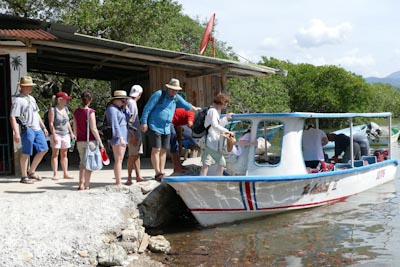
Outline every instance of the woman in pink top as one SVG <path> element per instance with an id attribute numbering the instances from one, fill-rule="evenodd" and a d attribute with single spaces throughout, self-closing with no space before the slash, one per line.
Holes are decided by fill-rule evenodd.
<path id="1" fill-rule="evenodd" d="M 74 115 L 74 131 L 77 138 L 76 145 L 79 153 L 80 159 L 79 186 L 78 190 L 88 190 L 92 171 L 86 170 L 84 162 L 84 157 L 87 145 L 87 128 L 88 112 L 89 114 L 89 126 L 90 130 L 89 137 L 89 143 L 93 143 L 95 146 L 99 145 L 100 149 L 104 149 L 96 124 L 95 110 L 88 107 L 92 101 L 92 94 L 88 91 L 86 91 L 81 94 L 81 106 L 75 110 Z"/>

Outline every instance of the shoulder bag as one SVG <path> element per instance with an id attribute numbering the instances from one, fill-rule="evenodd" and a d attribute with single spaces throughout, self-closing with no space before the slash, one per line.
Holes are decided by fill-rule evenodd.
<path id="1" fill-rule="evenodd" d="M 85 164 L 85 168 L 90 171 L 98 170 L 102 169 L 103 166 L 99 147 L 97 143 L 95 145 L 93 142 L 89 142 L 89 133 L 90 129 L 89 125 L 90 109 L 88 110 L 87 121 L 87 144 L 84 159 Z"/>

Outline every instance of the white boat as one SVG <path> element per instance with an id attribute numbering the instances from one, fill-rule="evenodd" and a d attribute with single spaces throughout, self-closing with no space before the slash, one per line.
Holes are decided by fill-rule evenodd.
<path id="1" fill-rule="evenodd" d="M 377 124 L 373 122 L 372 122 L 368 124 L 367 130 L 367 134 L 370 145 L 386 145 L 389 143 L 389 139 L 391 143 L 397 143 L 398 139 L 399 139 L 400 131 L 399 129 L 395 127 L 391 127 L 391 133 L 389 138 L 389 127 L 385 126 L 382 127 Z"/>
<path id="2" fill-rule="evenodd" d="M 360 124 L 362 125 L 357 125 L 352 127 L 352 131 L 353 135 L 356 134 L 358 134 L 367 135 L 367 131 L 368 129 L 366 124 Z M 338 134 L 344 134 L 348 136 L 350 136 L 350 127 L 346 127 L 348 128 L 341 129 L 333 132 L 333 133 Z M 322 148 L 327 149 L 334 149 L 335 145 L 334 142 L 330 141 Z"/>
<path id="3" fill-rule="evenodd" d="M 360 117 L 388 117 L 391 124 L 391 113 L 347 113 L 343 114 L 315 113 L 280 113 L 276 114 L 250 114 L 234 115 L 234 119 L 243 121 L 237 125 L 251 126 L 251 140 L 255 140 L 263 131 L 267 137 L 267 128 L 276 125 L 282 125 L 270 140 L 271 146 L 265 146 L 265 152 L 260 156 L 255 147 L 249 147 L 247 157 L 247 163 L 242 175 L 222 176 L 173 176 L 164 178 L 163 182 L 172 186 L 181 197 L 198 222 L 203 226 L 207 226 L 226 223 L 263 216 L 275 213 L 319 206 L 343 200 L 350 196 L 380 185 L 394 179 L 397 167 L 398 161 L 391 158 L 391 147 L 389 143 L 389 157 L 385 160 L 378 163 L 375 156 L 366 157 L 361 160 L 353 160 L 349 163 L 337 163 L 332 170 L 313 173 L 305 167 L 301 146 L 302 136 L 305 120 L 312 118 L 318 119 L 333 118 L 348 118 L 351 127 L 353 118 Z"/>

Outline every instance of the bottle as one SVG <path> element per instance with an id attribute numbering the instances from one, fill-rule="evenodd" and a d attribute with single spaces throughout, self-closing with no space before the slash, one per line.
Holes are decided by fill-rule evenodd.
<path id="1" fill-rule="evenodd" d="M 71 147 L 69 148 L 69 152 L 73 152 L 74 150 L 75 144 L 76 142 L 73 138 L 71 141 Z"/>

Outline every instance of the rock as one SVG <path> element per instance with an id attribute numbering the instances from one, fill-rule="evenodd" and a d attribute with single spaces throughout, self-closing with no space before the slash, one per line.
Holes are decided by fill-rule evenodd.
<path id="1" fill-rule="evenodd" d="M 148 247 L 150 251 L 157 253 L 166 253 L 170 251 L 171 247 L 169 241 L 165 239 L 165 237 L 161 235 L 156 236 L 150 237 Z"/>
<path id="2" fill-rule="evenodd" d="M 138 239 L 138 232 L 135 230 L 134 230 L 127 229 L 122 231 L 122 241 L 127 241 L 136 242 Z"/>
<path id="3" fill-rule="evenodd" d="M 153 190 L 139 206 L 139 209 L 141 213 L 143 221 L 143 225 L 147 228 L 154 228 L 169 224 L 174 221 L 177 217 L 181 216 L 182 213 L 187 212 L 187 208 L 179 196 L 178 196 L 173 188 L 166 184 L 161 184 L 154 190 Z"/>
<path id="4" fill-rule="evenodd" d="M 108 266 L 123 265 L 124 262 L 127 258 L 127 254 L 123 247 L 114 243 L 108 247 L 104 249 L 101 250 L 98 254 L 98 264 L 101 266 Z"/>
<path id="5" fill-rule="evenodd" d="M 129 254 L 136 253 L 138 250 L 138 242 L 124 241 L 122 241 L 118 243 L 119 245 L 123 247 L 125 251 Z"/>
<path id="6" fill-rule="evenodd" d="M 89 255 L 88 251 L 84 250 L 83 251 L 79 251 L 78 254 L 82 257 L 88 257 Z"/>
<path id="7" fill-rule="evenodd" d="M 141 183 L 138 185 L 141 189 L 141 191 L 143 194 L 147 194 L 152 191 L 159 186 L 159 184 L 158 182 L 154 180 L 150 180 L 145 183 Z"/>

